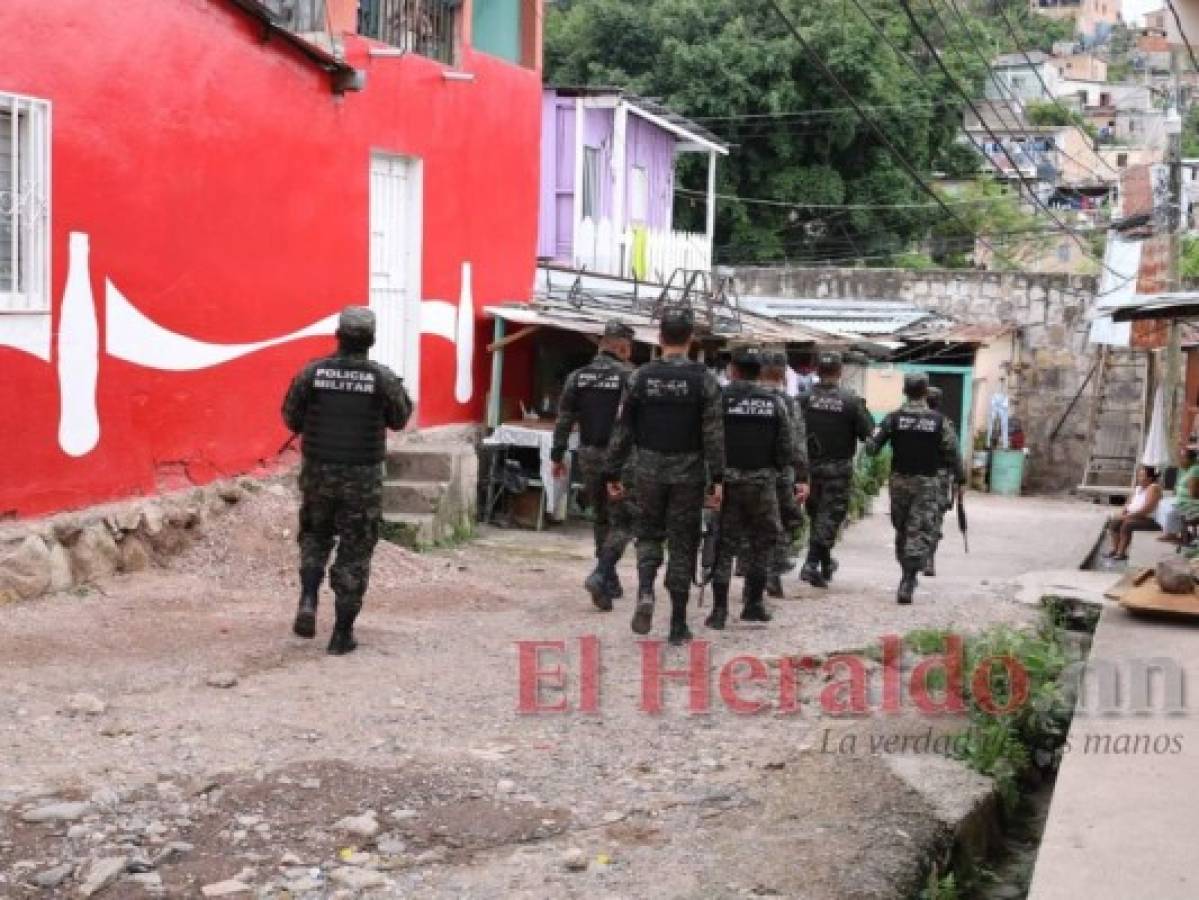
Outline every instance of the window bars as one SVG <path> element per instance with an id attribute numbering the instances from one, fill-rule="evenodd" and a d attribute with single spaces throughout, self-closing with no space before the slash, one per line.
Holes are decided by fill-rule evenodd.
<path id="1" fill-rule="evenodd" d="M 49 180 L 50 176 L 50 108 L 46 102 L 0 93 L 0 313 L 49 312 L 50 204 Z"/>
<path id="2" fill-rule="evenodd" d="M 456 25 L 461 0 L 361 0 L 359 7 L 359 34 L 376 39 L 402 50 L 431 58 L 451 66 L 456 62 Z"/>

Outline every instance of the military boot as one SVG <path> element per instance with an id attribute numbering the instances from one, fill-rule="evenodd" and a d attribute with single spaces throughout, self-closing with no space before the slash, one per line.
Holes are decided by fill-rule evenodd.
<path id="1" fill-rule="evenodd" d="M 764 595 L 766 580 L 764 576 L 758 575 L 747 577 L 743 594 L 743 607 L 740 618 L 746 622 L 768 622 L 772 620 L 772 616 L 765 606 Z"/>
<path id="2" fill-rule="evenodd" d="M 613 596 L 610 591 L 610 582 L 616 578 L 615 567 L 615 561 L 609 553 L 601 555 L 595 569 L 585 581 L 584 586 L 591 596 L 594 606 L 603 611 L 611 611 Z"/>
<path id="3" fill-rule="evenodd" d="M 917 575 L 920 567 L 919 563 L 903 562 L 903 575 L 897 593 L 897 602 L 902 605 L 907 605 L 912 603 L 915 590 L 917 586 Z"/>
<path id="4" fill-rule="evenodd" d="M 826 583 L 831 584 L 834 576 L 839 567 L 838 563 L 831 555 L 831 548 L 822 546 L 819 549 L 820 569 L 822 576 Z"/>
<path id="5" fill-rule="evenodd" d="M 685 591 L 681 592 L 673 591 L 669 594 L 671 598 L 671 619 L 669 637 L 669 643 L 676 646 L 689 642 L 693 637 L 687 625 L 687 609 L 689 598 L 689 592 Z"/>
<path id="6" fill-rule="evenodd" d="M 651 630 L 655 602 L 654 587 L 654 581 L 656 577 L 656 570 L 652 568 L 640 568 L 638 573 L 639 577 L 638 597 L 631 624 L 633 632 L 639 635 L 647 635 Z"/>
<path id="7" fill-rule="evenodd" d="M 606 588 L 608 596 L 613 600 L 620 599 L 624 596 L 623 591 L 623 587 L 614 564 L 609 571 L 606 583 Z"/>
<path id="8" fill-rule="evenodd" d="M 820 549 L 814 545 L 810 545 L 807 557 L 800 573 L 801 580 L 817 588 L 828 588 L 828 583 L 823 574 L 821 564 Z"/>
<path id="9" fill-rule="evenodd" d="M 301 589 L 298 608 L 293 626 L 293 632 L 300 637 L 310 639 L 315 637 L 316 631 L 316 620 L 319 598 L 319 590 L 324 574 L 321 569 L 304 569 L 300 571 Z"/>
<path id="10" fill-rule="evenodd" d="M 724 630 L 727 621 L 729 584 L 713 582 L 711 586 L 713 594 L 713 608 L 705 622 L 706 627 L 715 630 Z"/>
<path id="11" fill-rule="evenodd" d="M 353 633 L 354 623 L 361 609 L 362 603 L 360 599 L 338 597 L 336 603 L 336 614 L 335 627 L 327 651 L 331 655 L 345 655 L 354 651 L 358 645 Z"/>
<path id="12" fill-rule="evenodd" d="M 777 574 L 772 574 L 767 576 L 765 584 L 765 594 L 771 598 L 780 599 L 786 595 L 782 585 L 781 576 Z"/>
<path id="13" fill-rule="evenodd" d="M 930 553 L 925 561 L 922 574 L 927 577 L 936 577 L 935 550 Z"/>

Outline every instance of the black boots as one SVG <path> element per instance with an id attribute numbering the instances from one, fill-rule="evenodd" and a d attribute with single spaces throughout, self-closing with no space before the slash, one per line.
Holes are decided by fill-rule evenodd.
<path id="1" fill-rule="evenodd" d="M 927 577 L 936 577 L 935 554 L 935 550 L 932 550 L 926 560 L 923 569 L 923 575 Z"/>
<path id="2" fill-rule="evenodd" d="M 357 647 L 357 642 L 353 635 L 353 626 L 362 606 L 361 599 L 338 597 L 336 603 L 336 618 L 334 631 L 327 649 L 330 655 L 343 655 L 353 652 Z"/>
<path id="3" fill-rule="evenodd" d="M 823 572 L 821 548 L 810 543 L 807 557 L 800 573 L 801 580 L 817 588 L 828 588 L 828 581 Z"/>
<path id="4" fill-rule="evenodd" d="M 590 595 L 593 603 L 597 608 L 603 611 L 612 611 L 612 602 L 607 589 L 606 576 L 602 569 L 602 564 L 599 564 L 585 580 L 584 587 Z"/>
<path id="5" fill-rule="evenodd" d="M 639 569 L 639 585 L 637 602 L 631 624 L 632 631 L 639 635 L 647 635 L 651 629 L 655 601 L 654 590 L 654 582 L 657 570 L 650 568 Z"/>
<path id="6" fill-rule="evenodd" d="M 919 563 L 906 561 L 902 563 L 903 575 L 897 593 L 897 602 L 902 605 L 912 604 L 914 592 L 917 586 L 917 574 L 920 567 Z"/>
<path id="7" fill-rule="evenodd" d="M 743 607 L 740 618 L 746 622 L 768 622 L 772 620 L 771 614 L 767 611 L 764 601 L 764 595 L 766 580 L 764 576 L 758 575 L 746 577 L 743 597 Z"/>
<path id="8" fill-rule="evenodd" d="M 298 608 L 293 627 L 293 632 L 300 637 L 310 639 L 314 638 L 316 633 L 316 617 L 319 599 L 319 590 L 324 574 L 321 569 L 304 569 L 300 571 L 301 591 Z"/>
<path id="9" fill-rule="evenodd" d="M 715 630 L 724 630 L 727 621 L 729 584 L 713 582 L 711 586 L 713 594 L 713 608 L 705 622 L 706 627 Z"/>
<path id="10" fill-rule="evenodd" d="M 616 565 L 619 558 L 610 553 L 606 552 L 600 554 L 596 567 L 584 582 L 584 587 L 591 596 L 594 606 L 603 611 L 610 611 L 612 607 L 612 600 L 623 595 L 616 571 Z"/>
<path id="11" fill-rule="evenodd" d="M 839 565 L 836 560 L 831 557 L 831 547 L 820 546 L 819 551 L 820 567 L 822 576 L 827 583 L 831 584 L 834 575 L 838 569 Z"/>
<path id="12" fill-rule="evenodd" d="M 687 624 L 687 609 L 689 598 L 689 592 L 676 592 L 672 591 L 670 595 L 671 599 L 671 619 L 669 637 L 669 643 L 676 646 L 681 645 L 692 640 L 692 635 Z"/>

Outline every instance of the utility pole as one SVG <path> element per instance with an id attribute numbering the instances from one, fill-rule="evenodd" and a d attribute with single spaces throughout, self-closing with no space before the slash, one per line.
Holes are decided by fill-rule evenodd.
<path id="1" fill-rule="evenodd" d="M 1168 274 L 1168 291 L 1175 292 L 1181 291 L 1181 234 L 1185 212 L 1184 208 L 1182 174 L 1182 131 L 1185 118 L 1179 72 L 1179 50 L 1171 48 L 1173 110 L 1167 110 L 1169 185 L 1168 227 L 1169 231 Z M 1170 319 L 1164 382 L 1167 414 L 1170 460 L 1175 466 L 1180 463 L 1182 412 L 1184 389 L 1181 342 L 1181 329 L 1177 319 Z"/>

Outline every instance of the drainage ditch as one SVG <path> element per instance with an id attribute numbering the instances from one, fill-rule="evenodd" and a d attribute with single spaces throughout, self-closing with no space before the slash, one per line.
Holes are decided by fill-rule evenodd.
<path id="1" fill-rule="evenodd" d="M 1043 614 L 1035 629 L 992 628 L 966 640 L 967 671 L 989 657 L 1012 656 L 1028 676 L 1028 701 L 1011 714 L 998 716 L 981 709 L 971 699 L 970 722 L 971 740 L 959 758 L 969 767 L 993 778 L 998 802 L 994 803 L 990 833 L 995 837 L 981 856 L 966 843 L 965 835 L 956 835 L 940 863 L 931 866 L 924 885 L 912 900 L 1020 900 L 1027 895 L 1076 701 L 1076 681 L 1072 676 L 1086 660 L 1101 610 L 1096 605 L 1049 595 L 1042 600 Z M 995 667 L 991 681 L 998 706 L 1011 688 L 1001 667 Z M 908 643 L 917 654 L 933 652 L 933 633 L 908 635 Z"/>

